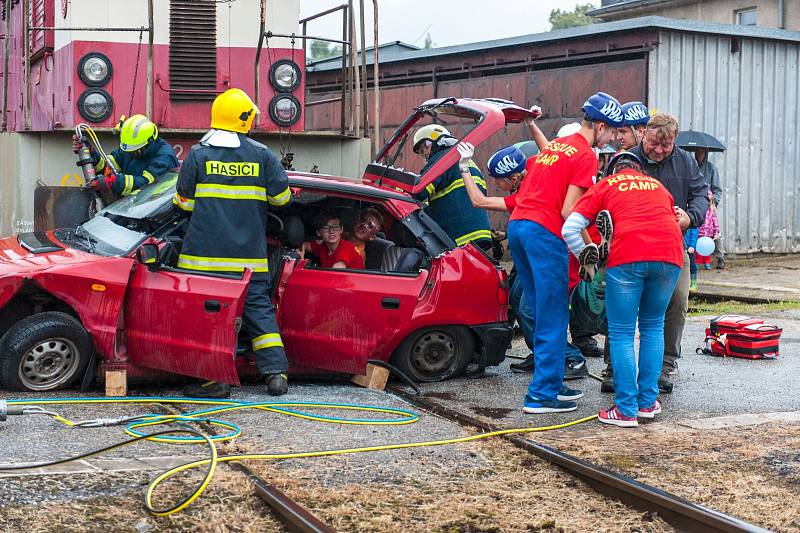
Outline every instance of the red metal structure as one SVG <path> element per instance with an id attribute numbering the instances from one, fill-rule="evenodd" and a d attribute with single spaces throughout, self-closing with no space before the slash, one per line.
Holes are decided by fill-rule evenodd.
<path id="1" fill-rule="evenodd" d="M 263 112 L 255 131 L 303 131 L 304 71 L 304 41 L 298 32 L 299 4 L 298 0 L 217 2 L 213 0 L 108 0 L 100 3 L 93 0 L 3 0 L 4 38 L 8 48 L 7 61 L 3 61 L 5 106 L 0 125 L 4 131 L 48 131 L 73 128 L 77 123 L 87 122 L 99 128 L 114 126 L 121 114 L 146 113 L 164 130 L 190 131 L 207 129 L 210 104 L 217 94 L 234 85 L 252 94 Z"/>

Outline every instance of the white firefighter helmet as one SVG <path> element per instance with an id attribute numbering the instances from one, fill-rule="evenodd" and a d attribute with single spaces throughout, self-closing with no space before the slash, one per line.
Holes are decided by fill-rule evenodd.
<path id="1" fill-rule="evenodd" d="M 451 136 L 448 130 L 442 126 L 437 124 L 431 124 L 419 128 L 414 135 L 413 140 L 413 151 L 416 153 L 420 153 L 421 146 L 423 141 L 427 141 L 436 142 L 441 136 Z"/>

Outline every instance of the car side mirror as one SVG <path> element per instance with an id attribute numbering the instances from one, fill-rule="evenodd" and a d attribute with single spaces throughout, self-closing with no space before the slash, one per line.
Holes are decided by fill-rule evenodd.
<path id="1" fill-rule="evenodd" d="M 140 245 L 136 252 L 136 257 L 138 261 L 152 269 L 158 267 L 159 263 L 159 250 L 157 245 L 149 243 Z"/>

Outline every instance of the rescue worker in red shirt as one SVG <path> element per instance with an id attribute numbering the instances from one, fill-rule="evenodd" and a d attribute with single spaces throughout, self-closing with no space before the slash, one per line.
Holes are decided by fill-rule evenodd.
<path id="1" fill-rule="evenodd" d="M 467 193 L 473 206 L 492 211 L 512 213 L 516 205 L 517 192 L 525 176 L 527 158 L 516 146 L 509 146 L 498 151 L 490 157 L 487 163 L 487 173 L 494 178 L 499 190 L 512 193 L 502 197 L 485 195 L 477 186 L 472 177 L 464 173 L 463 179 Z M 531 352 L 523 361 L 509 365 L 513 372 L 529 373 L 534 371 L 533 338 L 534 319 L 531 308 L 527 304 L 520 279 L 512 268 L 511 283 L 509 294 L 509 319 L 513 314 L 522 331 L 525 342 Z M 585 360 L 576 346 L 568 342 L 564 380 L 577 379 L 589 376 Z M 456 146 L 461 156 L 460 164 L 468 164 L 473 155 L 474 150 L 471 144 L 463 142 Z"/>
<path id="2" fill-rule="evenodd" d="M 203 272 L 241 273 L 246 269 L 253 271 L 245 301 L 242 329 L 250 338 L 258 369 L 271 395 L 282 395 L 288 391 L 288 364 L 270 296 L 267 254 L 266 229 L 269 206 L 284 206 L 290 202 L 291 194 L 286 173 L 278 158 L 265 146 L 249 138 L 248 134 L 258 109 L 245 92 L 234 87 L 216 97 L 211 110 L 211 130 L 189 152 L 180 171 L 174 203 L 191 215 L 178 261 L 178 267 Z M 227 397 L 230 393 L 230 385 L 212 382 L 188 387 L 183 391 L 188 397 Z"/>
<path id="3" fill-rule="evenodd" d="M 319 258 L 321 267 L 339 269 L 357 269 L 361 270 L 365 269 L 364 260 L 352 242 L 342 239 L 343 227 L 340 216 L 333 211 L 323 211 L 316 215 L 314 224 L 319 241 L 313 241 L 305 242 L 303 246 L 303 252 L 310 251 Z"/>
<path id="4" fill-rule="evenodd" d="M 582 196 L 563 225 L 562 234 L 571 252 L 579 258 L 593 257 L 595 263 L 606 259 L 605 307 L 608 325 L 615 392 L 615 405 L 599 412 L 599 422 L 625 427 L 638 426 L 638 418 L 653 418 L 662 411 L 658 396 L 664 346 L 664 317 L 683 265 L 683 240 L 671 194 L 657 179 L 644 174 L 641 160 L 633 153 L 623 152 L 615 156 L 615 174 L 599 181 Z M 580 233 L 594 221 L 604 241 L 600 246 L 585 243 Z M 634 347 L 634 340 L 637 321 L 640 335 L 638 365 Z"/>
<path id="5" fill-rule="evenodd" d="M 604 146 L 616 136 L 616 128 L 622 124 L 621 106 L 615 98 L 604 93 L 598 93 L 588 98 L 583 107 L 584 115 L 580 130 L 575 134 L 551 141 L 540 154 L 528 161 L 526 177 L 517 196 L 517 205 L 511 216 L 508 228 L 509 242 L 518 272 L 522 282 L 526 300 L 533 310 L 535 319 L 534 340 L 535 370 L 524 401 L 523 412 L 535 414 L 572 411 L 578 408 L 574 400 L 582 396 L 581 392 L 563 387 L 567 328 L 569 319 L 568 299 L 568 256 L 566 246 L 560 235 L 563 221 L 585 190 L 592 186 L 597 173 L 598 160 L 592 148 Z"/>

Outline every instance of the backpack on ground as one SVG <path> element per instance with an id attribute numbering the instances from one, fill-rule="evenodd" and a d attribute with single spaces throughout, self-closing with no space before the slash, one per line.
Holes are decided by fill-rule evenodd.
<path id="1" fill-rule="evenodd" d="M 706 331 L 706 336 L 703 349 L 698 349 L 698 353 L 726 357 L 736 357 L 750 359 L 774 359 L 779 357 L 779 341 L 783 328 L 773 324 L 766 324 L 762 319 L 741 315 L 722 315 L 711 319 L 710 324 Z"/>

